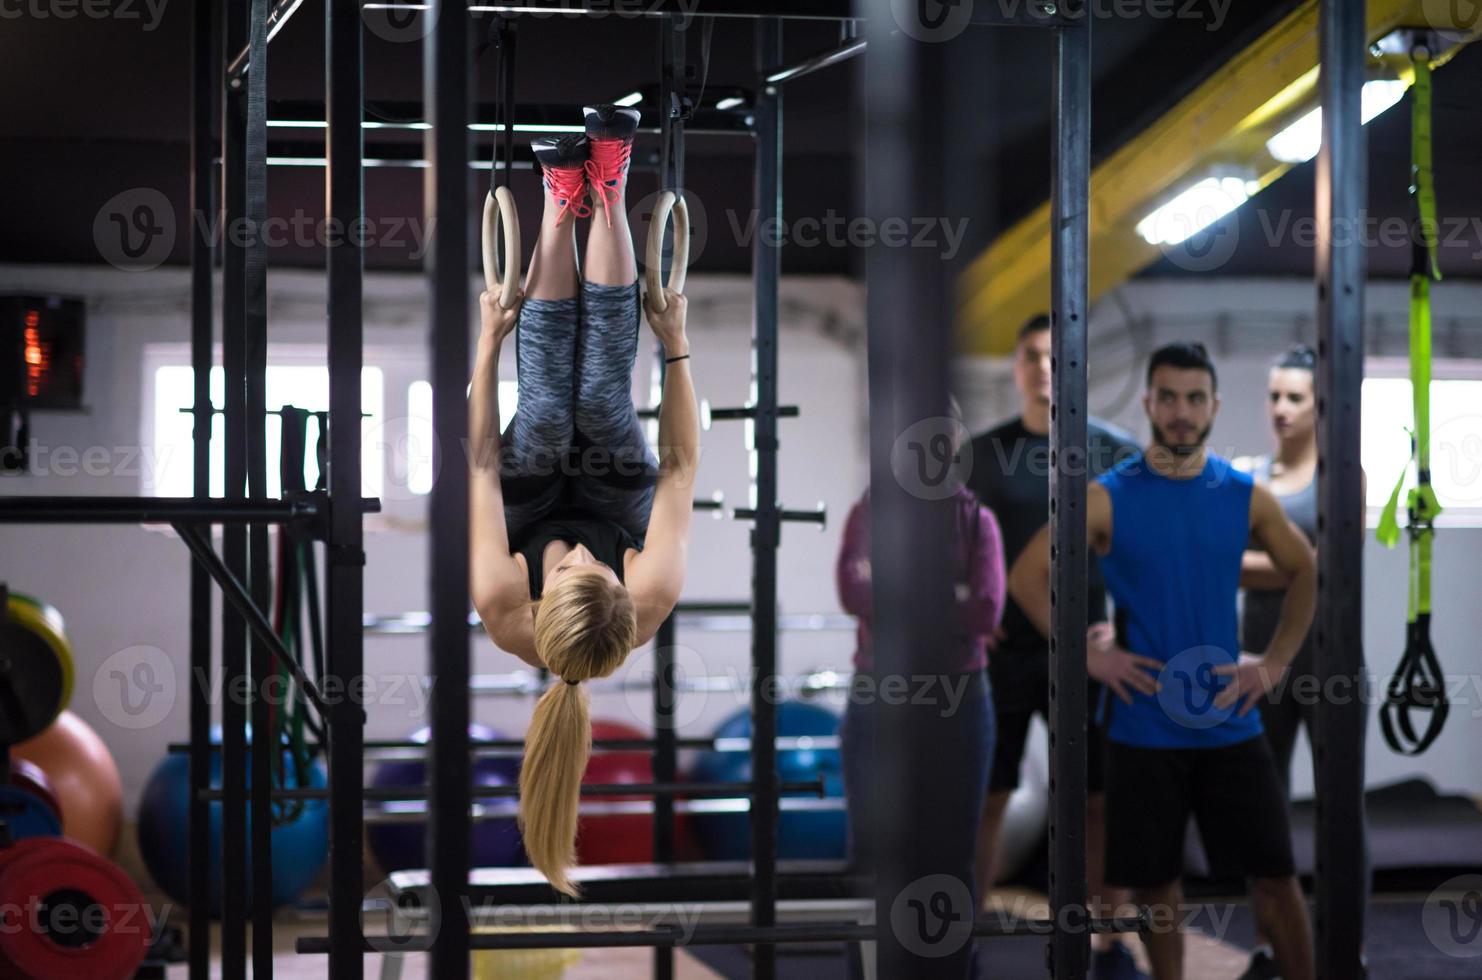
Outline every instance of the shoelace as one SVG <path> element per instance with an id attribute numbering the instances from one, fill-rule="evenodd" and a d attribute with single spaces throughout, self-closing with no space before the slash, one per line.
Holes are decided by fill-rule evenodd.
<path id="1" fill-rule="evenodd" d="M 544 186 L 555 198 L 561 210 L 557 221 L 563 219 L 568 211 L 580 219 L 591 215 L 591 208 L 583 202 L 586 189 L 586 170 L 581 167 L 558 168 L 554 167 L 543 167 Z"/>
<path id="2" fill-rule="evenodd" d="M 584 165 L 590 184 L 602 202 L 608 227 L 611 227 L 610 209 L 622 196 L 617 186 L 628 169 L 632 144 L 630 140 L 612 139 L 592 139 L 590 145 L 590 156 Z"/>

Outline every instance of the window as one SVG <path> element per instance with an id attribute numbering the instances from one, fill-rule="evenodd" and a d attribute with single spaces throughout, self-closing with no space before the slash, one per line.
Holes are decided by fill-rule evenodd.
<path id="1" fill-rule="evenodd" d="M 1433 378 L 1431 385 L 1431 479 L 1441 506 L 1451 511 L 1466 509 L 1482 511 L 1482 380 Z M 1382 509 L 1411 456 L 1410 431 L 1413 424 L 1412 388 L 1408 377 L 1371 377 L 1364 379 L 1362 391 L 1362 463 L 1367 475 L 1367 504 Z M 1406 474 L 1405 489 L 1415 487 L 1413 467 Z M 1405 500 L 1403 491 L 1399 502 L 1403 511 Z"/>
<path id="2" fill-rule="evenodd" d="M 144 494 L 163 496 L 189 496 L 192 492 L 192 415 L 183 411 L 193 405 L 193 371 L 189 365 L 165 364 L 154 372 L 153 425 L 154 465 L 146 469 Z M 266 402 L 270 412 L 286 404 L 312 411 L 323 411 L 328 409 L 328 371 L 323 365 L 269 364 L 265 384 Z M 384 445 L 375 435 L 383 421 L 383 380 L 380 368 L 367 367 L 362 369 L 362 436 L 363 496 L 381 497 L 384 475 Z M 269 415 L 266 426 L 267 494 L 273 497 L 280 496 L 279 459 L 281 431 L 280 418 Z M 217 497 L 224 492 L 224 439 L 221 415 L 214 416 L 211 443 L 210 493 Z M 304 483 L 312 489 L 319 472 L 314 450 L 319 432 L 317 420 L 309 419 Z M 224 399 L 224 370 L 214 366 L 210 378 L 211 401 L 219 407 Z"/>
<path id="3" fill-rule="evenodd" d="M 434 451 L 435 442 L 432 419 L 432 387 L 428 381 L 420 380 L 412 383 L 407 390 L 407 406 L 406 464 L 405 484 L 412 493 L 422 495 L 430 493 L 435 472 Z M 502 425 L 507 426 L 518 405 L 518 382 L 513 380 L 499 381 L 497 395 Z"/>

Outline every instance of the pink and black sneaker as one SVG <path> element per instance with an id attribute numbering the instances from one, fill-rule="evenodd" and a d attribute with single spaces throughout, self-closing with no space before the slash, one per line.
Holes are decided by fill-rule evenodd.
<path id="1" fill-rule="evenodd" d="M 610 208 L 622 200 L 621 186 L 628 172 L 632 143 L 641 117 L 638 109 L 608 104 L 584 106 L 586 135 L 590 143 L 590 156 L 585 166 L 589 184 L 602 203 L 609 227 L 611 227 Z"/>
<path id="2" fill-rule="evenodd" d="M 559 137 L 543 137 L 532 140 L 531 145 L 535 159 L 541 165 L 543 173 L 543 185 L 561 210 L 557 221 L 564 220 L 568 212 L 579 218 L 590 216 L 591 208 L 585 201 L 587 194 L 587 168 L 590 162 L 591 144 L 585 135 L 576 134 Z"/>

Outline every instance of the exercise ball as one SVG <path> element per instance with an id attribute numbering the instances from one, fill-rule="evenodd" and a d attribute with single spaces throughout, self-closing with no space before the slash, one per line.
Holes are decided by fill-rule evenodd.
<path id="1" fill-rule="evenodd" d="M 843 859 L 846 853 L 846 813 L 842 810 L 784 811 L 779 816 L 779 857 L 785 859 Z M 731 813 L 706 814 L 693 819 L 694 829 L 705 857 L 714 860 L 750 860 L 750 814 L 742 810 Z M 779 777 L 785 783 L 823 778 L 825 798 L 842 800 L 845 792 L 839 750 L 799 747 L 778 752 Z M 837 735 L 839 718 L 826 708 L 792 700 L 778 705 L 778 736 L 799 737 Z M 701 754 L 690 778 L 698 783 L 749 782 L 752 774 L 750 752 L 727 752 L 712 750 Z M 732 715 L 715 731 L 716 738 L 750 738 L 753 730 L 749 708 Z M 785 797 L 816 798 L 811 793 L 783 793 Z"/>
<path id="2" fill-rule="evenodd" d="M 427 867 L 425 845 L 427 829 L 425 801 L 384 801 L 374 804 L 375 810 L 390 818 L 400 814 L 416 815 L 415 819 L 388 821 L 367 821 L 366 838 L 370 851 L 384 872 Z M 473 825 L 472 867 L 506 867 L 523 865 L 525 861 L 516 819 L 518 804 L 514 797 L 477 801 L 485 816 L 493 814 L 495 819 L 477 819 Z M 427 784 L 426 763 L 420 759 L 395 759 L 382 762 L 372 775 L 371 786 L 383 789 L 422 789 Z M 500 787 L 517 785 L 520 760 L 514 756 L 476 757 L 473 764 L 474 785 L 484 787 Z M 495 730 L 472 723 L 469 728 L 470 740 L 489 741 L 506 737 Z M 424 728 L 412 734 L 411 740 L 424 745 L 430 740 L 430 729 Z"/>
<path id="3" fill-rule="evenodd" d="M 102 739 L 79 716 L 65 710 L 49 727 L 38 736 L 13 747 L 11 757 L 29 761 L 38 766 L 50 780 L 60 806 L 65 836 L 83 843 L 105 857 L 111 855 L 116 844 L 122 820 L 122 786 L 117 766 Z"/>
<path id="4" fill-rule="evenodd" d="M 586 814 L 580 818 L 577 843 L 579 863 L 585 865 L 653 862 L 653 813 L 625 814 Z M 583 784 L 632 784 L 653 782 L 652 755 L 647 751 L 610 751 L 594 750 L 583 775 Z M 593 740 L 648 739 L 650 734 L 629 725 L 611 720 L 595 720 L 593 724 Z M 582 798 L 584 805 L 651 799 L 647 794 Z M 684 832 L 683 819 L 676 814 L 676 844 Z"/>
<path id="5" fill-rule="evenodd" d="M 158 764 L 145 787 L 139 804 L 137 838 L 145 865 L 156 884 L 178 904 L 189 903 L 189 754 L 170 753 Z M 294 818 L 272 828 L 271 839 L 273 874 L 272 901 L 275 907 L 291 903 L 318 878 L 328 855 L 328 804 L 322 799 L 294 802 Z M 211 915 L 220 915 L 223 803 L 215 799 L 209 806 L 210 835 Z M 210 775 L 212 788 L 222 789 L 222 753 L 218 734 L 212 745 Z M 248 803 L 246 839 L 232 845 L 246 850 L 248 902 L 251 898 L 251 811 Z M 282 786 L 295 789 L 301 785 L 285 748 Z M 305 786 L 322 789 L 328 785 L 323 769 L 317 762 L 311 769 Z M 251 742 L 242 779 L 247 783 L 251 772 Z"/>
<path id="6" fill-rule="evenodd" d="M 27 793 L 43 802 L 59 819 L 64 816 L 61 805 L 51 781 L 44 771 L 33 762 L 22 759 L 11 759 L 11 787 Z"/>

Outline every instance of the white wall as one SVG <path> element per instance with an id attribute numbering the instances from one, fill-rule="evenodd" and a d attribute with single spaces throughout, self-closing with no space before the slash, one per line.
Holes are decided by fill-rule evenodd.
<path id="1" fill-rule="evenodd" d="M 0 577 L 17 589 L 44 597 L 63 611 L 78 663 L 73 709 L 100 732 L 120 764 L 129 812 L 168 742 L 188 736 L 188 553 L 169 531 L 136 527 L 7 525 L 0 529 Z M 0 495 L 140 494 L 145 346 L 184 343 L 188 340 L 188 281 L 179 269 L 132 275 L 95 269 L 0 267 L 0 291 L 54 291 L 88 298 L 86 414 L 42 413 L 32 418 L 33 439 L 48 451 L 37 454 L 37 474 L 0 478 Z M 835 612 L 832 566 L 844 513 L 860 490 L 850 475 L 865 473 L 857 397 L 863 362 L 850 341 L 863 315 L 859 289 L 840 279 L 784 283 L 781 399 L 801 407 L 801 417 L 780 422 L 780 496 L 787 507 L 827 506 L 832 521 L 821 533 L 814 525 L 785 525 L 778 591 L 783 613 Z M 743 279 L 694 277 L 690 282 L 693 371 L 699 395 L 720 407 L 744 404 L 750 385 L 750 285 Z M 384 368 L 388 457 L 404 433 L 407 384 L 427 376 L 423 279 L 373 274 L 367 278 L 367 362 Z M 426 498 L 412 495 L 396 471 L 387 474 L 383 515 L 367 519 L 366 610 L 372 614 L 427 609 Z M 427 722 L 417 685 L 426 671 L 424 636 L 369 636 L 366 643 L 366 673 L 372 692 L 368 737 L 401 737 Z M 750 598 L 749 523 L 700 516 L 696 519 L 686 599 L 743 600 Z M 701 733 L 746 703 L 749 633 L 680 633 L 687 671 L 735 676 L 739 693 L 690 696 L 681 710 L 690 732 Z M 270 276 L 270 339 L 276 351 L 324 341 L 322 275 L 283 273 Z M 145 727 L 120 709 L 116 669 L 140 662 L 139 646 L 157 648 L 174 670 L 175 697 L 163 719 Z M 721 422 L 702 436 L 703 459 L 696 493 L 723 492 L 728 505 L 746 504 L 750 484 L 742 423 Z M 783 671 L 848 666 L 852 632 L 787 634 L 779 649 Z M 488 697 L 476 702 L 475 718 L 516 736 L 524 731 L 534 699 Z M 651 714 L 649 693 L 595 695 L 594 716 L 646 727 Z M 501 673 L 522 665 L 478 635 L 471 645 L 474 672 Z M 86 448 L 108 448 L 108 474 L 88 476 L 52 447 Z M 635 376 L 635 397 L 647 404 L 651 360 L 646 340 Z M 636 654 L 627 668 L 641 674 L 649 656 Z M 513 349 L 506 352 L 503 377 L 514 377 Z M 162 693 L 146 715 L 169 699 Z"/>
<path id="2" fill-rule="evenodd" d="M 188 554 L 168 533 L 134 527 L 0 526 L 0 579 L 50 600 L 64 612 L 79 663 L 73 707 L 106 738 L 120 763 L 129 809 L 167 743 L 186 736 Z M 827 504 L 830 526 L 785 525 L 778 592 L 783 613 L 836 612 L 831 569 L 843 518 L 867 476 L 861 289 L 843 280 L 784 280 L 781 400 L 802 406 L 802 418 L 781 421 L 780 497 L 789 508 Z M 1311 285 L 1285 282 L 1147 283 L 1129 285 L 1123 295 L 1137 330 L 1129 337 L 1122 308 L 1103 302 L 1092 315 L 1092 410 L 1144 436 L 1138 402 L 1142 362 L 1153 346 L 1173 337 L 1198 337 L 1209 342 L 1219 361 L 1224 404 L 1212 440 L 1221 452 L 1260 452 L 1268 443 L 1261 401 L 1268 359 L 1288 343 L 1313 337 Z M 49 473 L 0 478 L 0 494 L 138 494 L 145 345 L 185 343 L 188 337 L 187 279 L 179 269 L 135 274 L 87 268 L 0 267 L 0 290 L 57 291 L 89 298 L 87 414 L 42 413 L 33 420 L 33 437 L 44 446 L 106 447 L 112 468 L 105 476 L 71 475 L 53 456 Z M 1438 539 L 1434 639 L 1449 672 L 1470 684 L 1439 743 L 1418 760 L 1399 759 L 1385 748 L 1374 723 L 1369 744 L 1369 781 L 1375 784 L 1422 772 L 1446 789 L 1482 794 L 1482 767 L 1471 750 L 1482 738 L 1482 669 L 1482 610 L 1472 599 L 1482 530 L 1447 529 Z M 693 367 L 699 394 L 720 406 L 745 402 L 750 378 L 750 285 L 740 278 L 691 279 Z M 378 274 L 367 277 L 367 356 L 386 370 L 386 444 L 395 447 L 402 431 L 407 383 L 425 376 L 424 285 L 417 277 Z M 367 522 L 366 609 L 373 614 L 425 609 L 428 571 L 424 498 L 411 496 L 389 473 L 383 515 Z M 371 636 L 366 643 L 367 675 L 380 700 L 370 706 L 370 737 L 398 737 L 426 722 L 414 684 L 426 671 L 423 637 Z M 749 634 L 689 631 L 679 634 L 685 670 L 736 677 L 737 694 L 688 695 L 679 710 L 687 732 L 701 733 L 746 703 Z M 748 524 L 696 519 L 685 598 L 745 600 L 751 590 Z M 1372 670 L 1381 681 L 1392 670 L 1403 640 L 1405 554 L 1371 546 L 1366 553 L 1365 634 Z M 141 729 L 119 709 L 114 655 L 140 645 L 158 648 L 175 670 L 176 698 L 162 721 Z M 279 345 L 323 343 L 322 275 L 277 272 L 270 277 L 271 340 Z M 748 459 L 740 423 L 719 423 L 706 435 L 698 493 L 720 489 L 732 505 L 748 500 Z M 1002 362 L 965 361 L 958 387 L 973 430 L 1013 411 L 1012 384 Z M 801 674 L 820 667 L 847 669 L 852 633 L 785 633 L 779 650 L 784 673 Z M 1468 316 L 1482 305 L 1482 290 L 1451 283 L 1437 289 L 1439 349 L 1462 354 L 1481 333 Z M 1403 354 L 1404 286 L 1371 287 L 1370 310 L 1384 321 L 1373 330 L 1384 354 Z M 533 703 L 526 699 L 480 698 L 476 718 L 514 735 L 522 733 Z M 596 694 L 595 715 L 647 727 L 649 695 Z M 474 638 L 474 671 L 495 674 L 518 665 L 482 638 Z M 645 346 L 634 393 L 646 404 L 649 364 Z M 1310 773 L 1300 752 L 1295 790 L 1310 792 Z M 648 656 L 640 652 L 625 669 L 642 675 Z"/>

